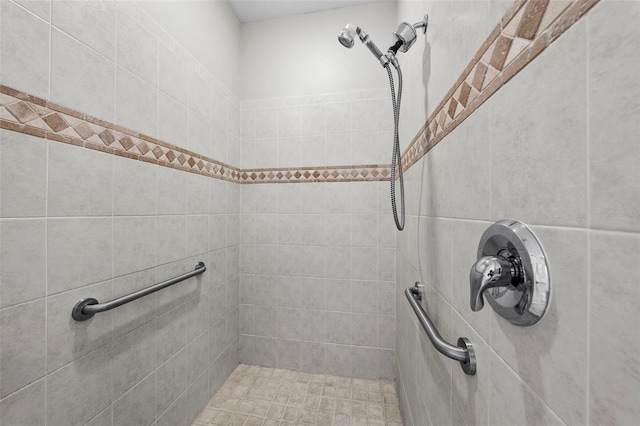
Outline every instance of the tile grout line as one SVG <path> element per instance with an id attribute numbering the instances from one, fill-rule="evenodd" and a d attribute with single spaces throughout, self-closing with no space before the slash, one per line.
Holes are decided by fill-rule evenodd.
<path id="1" fill-rule="evenodd" d="M 591 44 L 590 33 L 591 20 L 588 16 L 585 23 L 586 29 L 586 79 L 586 106 L 585 111 L 586 117 L 586 172 L 587 218 L 587 257 L 588 261 L 587 270 L 587 286 L 586 297 L 587 301 L 586 312 L 586 378 L 585 401 L 585 414 L 586 424 L 590 426 L 591 373 L 590 375 L 591 359 L 591 283 L 592 285 L 591 276 L 592 267 L 591 256 L 591 238 L 592 234 L 591 229 L 591 178 L 590 161 L 591 149 L 590 114 L 590 55 L 590 50 Z"/>

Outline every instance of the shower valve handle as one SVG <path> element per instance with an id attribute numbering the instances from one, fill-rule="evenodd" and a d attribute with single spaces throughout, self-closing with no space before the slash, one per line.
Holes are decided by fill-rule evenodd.
<path id="1" fill-rule="evenodd" d="M 481 310 L 484 305 L 484 292 L 492 288 L 512 286 L 517 287 L 521 281 L 521 273 L 516 261 L 499 255 L 481 257 L 472 267 L 470 273 L 470 304 L 471 310 L 475 312 Z"/>

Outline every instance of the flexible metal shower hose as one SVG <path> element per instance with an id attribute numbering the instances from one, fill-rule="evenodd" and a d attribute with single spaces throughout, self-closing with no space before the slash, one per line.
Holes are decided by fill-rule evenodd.
<path id="1" fill-rule="evenodd" d="M 402 74 L 399 65 L 394 65 L 398 74 L 398 94 L 396 99 L 393 76 L 388 62 L 385 66 L 387 71 L 390 83 L 392 101 L 394 116 L 394 134 L 393 149 L 390 180 L 391 190 L 391 202 L 394 219 L 397 229 L 401 231 L 404 229 L 405 219 L 405 208 L 404 191 L 403 170 L 399 142 L 399 118 L 402 89 Z M 401 210 L 400 219 L 398 216 L 396 201 L 395 182 L 396 168 L 398 174 L 400 185 L 400 200 Z"/>

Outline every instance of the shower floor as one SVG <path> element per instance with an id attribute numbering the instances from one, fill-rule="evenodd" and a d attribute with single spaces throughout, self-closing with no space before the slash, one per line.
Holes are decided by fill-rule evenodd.
<path id="1" fill-rule="evenodd" d="M 193 425 L 199 426 L 222 425 L 273 426 L 293 425 L 342 426 L 358 425 L 367 426 L 403 426 L 394 382 L 384 380 L 367 380 L 315 374 L 240 364 L 210 401 Z"/>

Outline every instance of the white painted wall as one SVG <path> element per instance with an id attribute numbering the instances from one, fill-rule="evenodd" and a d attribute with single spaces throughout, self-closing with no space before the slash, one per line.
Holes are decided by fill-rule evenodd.
<path id="1" fill-rule="evenodd" d="M 210 0 L 206 1 L 187 0 L 175 1 L 157 1 L 137 1 L 138 5 L 153 18 L 198 60 L 202 64 L 228 87 L 233 93 L 237 94 L 239 87 L 239 75 L 240 23 L 235 13 L 227 1 Z"/>
<path id="2" fill-rule="evenodd" d="M 395 1 L 368 4 L 319 12 L 241 24 L 240 82 L 242 86 L 239 93 L 242 100 L 295 96 L 364 90 L 388 87 L 387 75 L 365 46 L 359 42 L 351 49 L 344 49 L 337 40 L 337 35 L 347 22 L 351 22 L 365 29 L 382 50 L 389 46 L 392 32 L 397 26 Z"/>

